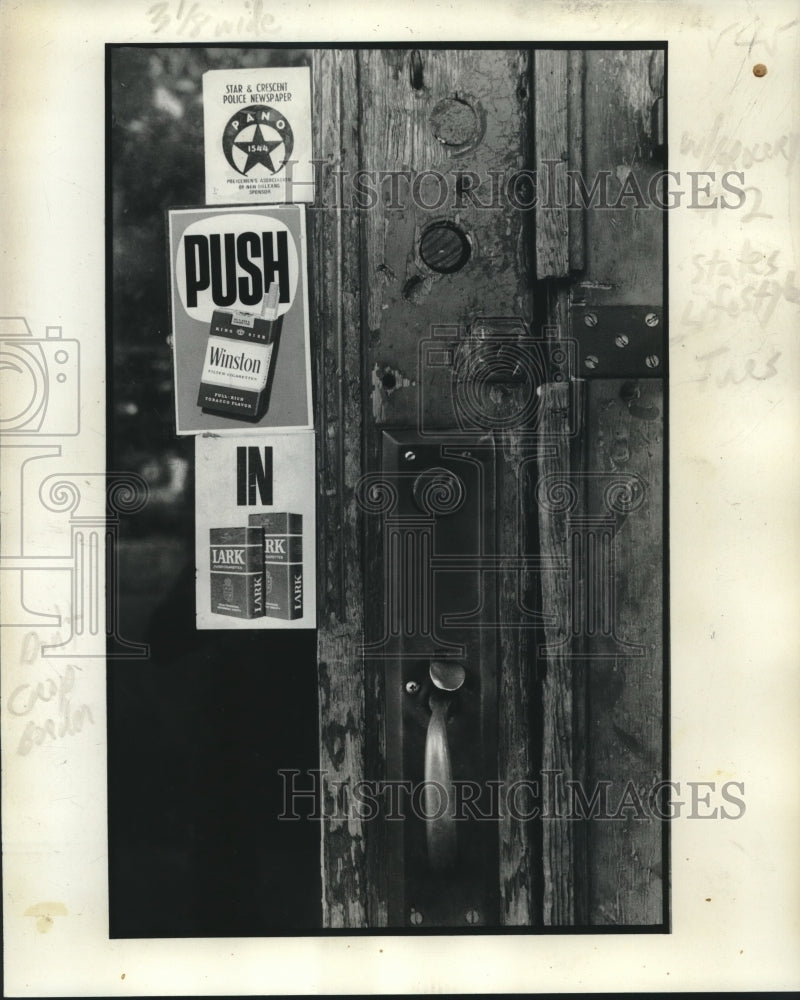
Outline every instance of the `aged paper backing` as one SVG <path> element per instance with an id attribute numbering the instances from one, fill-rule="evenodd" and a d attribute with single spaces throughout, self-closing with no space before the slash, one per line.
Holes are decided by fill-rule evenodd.
<path id="1" fill-rule="evenodd" d="M 672 824 L 672 934 L 664 935 L 402 937 L 176 940 L 108 940 L 104 663 L 100 656 L 82 659 L 74 677 L 72 701 L 88 707 L 92 722 L 50 747 L 17 753 L 24 721 L 10 713 L 6 699 L 19 685 L 47 679 L 24 629 L 3 629 L 3 858 L 6 991 L 10 995 L 109 995 L 478 990 L 541 991 L 787 989 L 800 985 L 800 871 L 797 848 L 799 571 L 800 317 L 797 295 L 800 171 L 800 12 L 796 3 L 558 2 L 481 5 L 313 4 L 163 0 L 112 5 L 93 0 L 33 0 L 3 7 L 0 62 L 3 125 L 0 203 L 4 224 L 2 316 L 24 316 L 36 338 L 54 324 L 81 343 L 81 434 L 61 441 L 63 468 L 88 474 L 104 470 L 105 43 L 412 41 L 600 41 L 668 41 L 669 69 L 669 165 L 671 170 L 743 170 L 749 198 L 740 211 L 672 210 L 669 218 L 671 346 L 671 711 L 673 780 L 743 781 L 747 813 L 735 822 L 678 820 Z M 753 309 L 763 279 L 738 267 L 754 251 L 776 269 L 768 276 L 780 286 L 770 313 Z M 3 467 L 3 518 L 19 517 L 19 471 L 9 459 Z M 57 519 L 36 525 L 38 549 L 64 550 Z M 57 604 L 58 586 L 43 572 L 37 602 Z M 58 641 L 56 626 L 40 631 L 40 643 Z M 259 31 L 238 28 L 255 15 Z M 766 76 L 753 75 L 756 62 L 767 66 Z"/>

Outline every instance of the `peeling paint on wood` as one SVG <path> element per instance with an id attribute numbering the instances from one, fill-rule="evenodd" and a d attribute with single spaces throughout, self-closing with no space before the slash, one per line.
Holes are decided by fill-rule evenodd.
<path id="1" fill-rule="evenodd" d="M 382 424 L 386 422 L 387 403 L 395 391 L 416 387 L 416 381 L 407 377 L 397 369 L 393 369 L 389 364 L 382 367 L 375 363 L 370 373 L 371 387 L 372 411 L 373 418 L 376 424 Z"/>
<path id="2" fill-rule="evenodd" d="M 433 336 L 437 327 L 449 326 L 448 345 L 479 315 L 519 317 L 532 322 L 532 272 L 526 214 L 476 206 L 467 198 L 454 210 L 459 174 L 474 173 L 484 184 L 477 197 L 486 204 L 490 171 L 500 171 L 505 179 L 529 163 L 532 124 L 529 97 L 518 82 L 530 79 L 529 53 L 510 51 L 420 51 L 416 78 L 424 82 L 418 89 L 410 88 L 407 73 L 391 71 L 403 53 L 362 52 L 361 83 L 370 105 L 361 130 L 362 166 L 373 171 L 439 171 L 448 181 L 448 204 L 428 211 L 409 195 L 401 207 L 389 207 L 385 201 L 364 216 L 365 271 L 381 275 L 365 289 L 367 324 L 376 333 L 369 343 L 370 411 L 375 424 L 367 429 L 367 455 L 377 457 L 380 426 L 416 428 L 422 411 L 427 427 L 455 427 L 453 393 L 448 370 L 433 392 L 429 372 L 419 367 L 420 340 Z M 497 575 L 503 581 L 497 611 L 508 625 L 500 630 L 497 691 L 504 707 L 499 716 L 497 777 L 509 781 L 530 777 L 528 700 L 531 671 L 518 627 L 517 570 Z M 500 830 L 499 886 L 502 922 L 512 925 L 531 924 L 533 859 L 526 825 L 504 820 Z M 471 243 L 469 261 L 454 273 L 434 273 L 423 264 L 418 247 L 427 226 L 444 218 L 458 226 Z M 518 494 L 499 492 L 498 524 L 500 551 L 513 552 L 519 545 Z M 503 473 L 515 491 L 521 445 L 510 438 L 504 444 Z M 487 629 L 482 640 L 488 657 L 497 658 L 495 631 Z M 400 390 L 384 386 L 383 375 L 388 371 L 409 380 Z M 471 122 L 476 134 L 467 134 Z"/>
<path id="3" fill-rule="evenodd" d="M 569 566 L 567 514 L 550 511 L 539 505 L 540 552 L 552 561 L 552 568 L 542 570 L 541 599 L 544 613 L 553 617 L 543 630 L 545 645 L 552 649 L 546 656 L 542 686 L 542 772 L 562 774 L 561 793 L 554 804 L 561 815 L 567 815 L 568 809 L 563 781 L 582 778 L 575 766 L 573 731 L 576 710 L 573 706 L 575 679 L 574 665 L 565 657 L 564 643 L 569 629 L 570 581 L 567 574 L 557 566 Z M 542 824 L 543 864 L 543 922 L 549 926 L 567 926 L 574 923 L 576 916 L 576 875 L 579 869 L 575 846 L 575 823 L 566 819 L 550 818 Z M 539 456 L 539 475 L 541 480 L 550 475 L 569 475 L 573 463 L 567 419 L 570 388 L 567 384 L 548 384 L 542 390 L 542 427 L 546 439 L 556 442 L 552 449 L 543 449 Z"/>
<path id="4" fill-rule="evenodd" d="M 315 256 L 309 262 L 314 320 L 318 483 L 318 666 L 320 697 L 320 768 L 323 773 L 323 802 L 330 807 L 334 804 L 336 782 L 354 782 L 365 777 L 365 698 L 363 663 L 358 651 L 363 640 L 363 583 L 360 570 L 360 518 L 353 491 L 361 473 L 362 382 L 361 377 L 360 284 L 357 217 L 338 208 L 326 208 L 309 213 L 310 245 Z M 317 50 L 314 57 L 314 101 L 315 147 L 323 159 L 321 203 L 336 206 L 336 171 L 356 169 L 355 127 L 359 116 L 354 52 Z M 365 834 L 360 819 L 322 821 L 322 862 L 323 924 L 327 927 L 364 927 L 367 921 L 368 894 L 374 890 L 367 884 Z"/>
<path id="5" fill-rule="evenodd" d="M 539 197 L 539 204 L 536 209 L 536 274 L 539 279 L 568 276 L 569 271 L 569 240 L 567 172 L 569 165 L 569 127 L 568 116 L 569 98 L 568 77 L 569 53 L 565 50 L 541 50 L 534 53 L 534 78 L 537 193 Z"/>
<path id="6" fill-rule="evenodd" d="M 664 716 L 663 655 L 664 558 L 663 509 L 663 431 L 660 425 L 637 417 L 623 397 L 621 380 L 601 380 L 587 386 L 587 425 L 592 428 L 594 443 L 590 460 L 593 471 L 612 472 L 617 469 L 616 442 L 624 436 L 631 457 L 624 468 L 639 475 L 647 485 L 644 504 L 626 517 L 618 532 L 615 581 L 620 638 L 644 646 L 644 657 L 616 659 L 602 670 L 589 669 L 588 696 L 591 712 L 588 736 L 589 784 L 611 780 L 614 798 L 619 799 L 630 781 L 646 807 L 648 791 L 666 775 L 662 751 Z M 594 875 L 589 902 L 590 923 L 657 924 L 662 921 L 665 886 L 655 873 L 662 863 L 663 823 L 649 813 L 643 820 L 631 809 L 627 821 L 593 822 L 588 827 L 588 848 Z M 639 380 L 635 397 L 641 407 L 663 413 L 663 389 L 659 380 Z M 598 488 L 588 490 L 587 505 L 590 512 L 598 510 L 603 502 Z"/>
<path id="7" fill-rule="evenodd" d="M 567 662 L 558 648 L 547 655 L 542 690 L 543 745 L 542 766 L 581 781 L 590 795 L 596 781 L 610 780 L 618 797 L 629 786 L 643 793 L 664 775 L 663 742 L 663 535 L 662 524 L 664 399 L 660 380 L 596 380 L 582 385 L 581 433 L 570 441 L 565 432 L 554 454 L 540 459 L 540 475 L 581 471 L 637 474 L 647 482 L 647 503 L 624 519 L 618 535 L 615 580 L 620 637 L 645 646 L 645 657 L 592 660 L 593 641 L 584 636 L 573 651 L 580 657 Z M 664 863 L 661 824 L 632 818 L 627 821 L 548 821 L 543 824 L 544 922 L 552 925 L 587 924 L 656 925 L 662 922 L 665 889 L 660 875 Z M 587 178 L 619 166 L 643 186 L 658 167 L 647 130 L 651 103 L 657 95 L 662 55 L 645 52 L 585 52 L 583 153 Z M 549 296 L 548 321 L 568 332 L 570 298 L 605 305 L 662 303 L 663 215 L 651 209 L 627 208 L 620 212 L 587 211 L 584 271 L 577 281 L 564 282 Z M 561 609 L 558 621 L 544 629 L 547 643 L 556 643 L 565 633 L 570 598 L 563 574 L 543 572 L 542 601 L 545 611 Z M 567 560 L 567 525 L 564 514 L 540 511 L 541 554 Z M 547 386 L 542 400 L 546 424 L 557 434 L 559 415 L 566 410 L 565 387 Z M 579 494 L 577 513 L 602 514 L 604 500 L 597 484 Z M 622 181 L 613 177 L 608 191 L 615 198 Z M 570 802 L 563 796 L 557 800 L 566 811 Z"/>
<path id="8" fill-rule="evenodd" d="M 453 394 L 425 394 L 428 374 L 419 367 L 419 345 L 439 324 L 465 329 L 476 316 L 518 316 L 533 324 L 532 242 L 524 213 L 463 207 L 427 210 L 414 203 L 406 186 L 406 203 L 393 207 L 385 198 L 368 213 L 329 208 L 310 212 L 319 475 L 319 595 L 320 767 L 331 774 L 324 795 L 332 808 L 340 798 L 333 782 L 383 778 L 386 758 L 384 664 L 364 662 L 358 653 L 366 622 L 381 622 L 382 588 L 364 584 L 363 568 L 380 558 L 381 538 L 377 520 L 360 517 L 353 490 L 363 471 L 379 469 L 381 427 L 415 427 L 421 412 L 432 428 L 453 426 Z M 335 171 L 440 171 L 455 183 L 458 171 L 511 173 L 530 166 L 535 106 L 537 159 L 554 158 L 559 185 L 568 167 L 592 172 L 620 168 L 644 184 L 654 168 L 648 114 L 659 85 L 658 62 L 649 52 L 538 53 L 535 74 L 527 52 L 463 52 L 349 51 L 315 53 L 315 146 L 323 160 L 324 204 L 334 204 Z M 628 662 L 568 661 L 557 653 L 537 661 L 519 623 L 520 602 L 563 610 L 570 606 L 563 573 L 542 573 L 540 594 L 509 565 L 498 576 L 498 777 L 507 783 L 532 777 L 535 765 L 580 779 L 631 774 L 637 788 L 661 774 L 661 640 L 648 623 L 661 610 L 659 514 L 655 507 L 628 516 L 619 539 L 620 628 L 636 642 L 644 623 L 648 656 L 639 674 Z M 661 919 L 663 857 L 651 823 L 586 824 L 549 819 L 541 825 L 541 852 L 524 823 L 501 823 L 498 882 L 504 924 L 654 923 Z M 540 219 L 535 251 L 550 285 L 547 321 L 568 331 L 569 294 L 611 305 L 661 302 L 661 212 L 626 208 L 611 226 L 608 212 L 558 213 Z M 538 474 L 575 468 L 638 472 L 660 490 L 663 401 L 657 381 L 643 381 L 634 387 L 596 381 L 581 394 L 588 406 L 583 440 L 567 439 L 565 386 L 544 386 L 540 413 L 558 445 L 539 456 Z M 327 927 L 384 926 L 390 911 L 387 842 L 381 825 L 352 818 L 326 820 L 323 831 L 323 912 Z M 509 433 L 498 437 L 497 551 L 517 554 L 536 539 L 535 466 L 521 440 Z M 427 225 L 446 216 L 465 230 L 472 246 L 468 264 L 451 274 L 434 274 L 421 261 L 418 244 Z M 567 530 L 563 517 L 539 514 L 540 552 L 564 559 Z M 566 627 L 563 618 L 545 627 L 545 641 L 553 642 Z M 495 406 L 513 405 L 513 397 L 498 391 Z M 587 492 L 580 500 L 587 511 L 599 500 Z M 477 137 L 467 135 L 472 113 L 479 124 Z M 529 711 L 537 684 L 541 705 Z M 558 804 L 566 811 L 562 780 Z M 567 276 L 582 269 L 580 284 Z"/>
<path id="9" fill-rule="evenodd" d="M 624 176 L 633 179 L 647 200 L 649 179 L 662 166 L 651 124 L 652 106 L 661 93 L 663 75 L 650 71 L 651 65 L 663 67 L 663 53 L 646 50 L 636 51 L 595 50 L 585 52 L 584 111 L 584 166 L 587 182 L 592 182 L 603 170 L 612 173 L 607 183 L 608 201 L 613 205 L 621 194 Z M 635 199 L 627 198 L 620 209 L 586 211 L 586 267 L 583 280 L 594 283 L 593 303 L 623 305 L 661 302 L 663 294 L 663 228 L 668 214 L 655 206 L 637 207 Z"/>

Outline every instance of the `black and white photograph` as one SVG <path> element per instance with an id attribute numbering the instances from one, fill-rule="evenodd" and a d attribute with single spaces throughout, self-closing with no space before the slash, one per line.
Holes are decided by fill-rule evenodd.
<path id="1" fill-rule="evenodd" d="M 781 790 L 796 756 L 796 651 L 791 632 L 800 543 L 795 511 L 799 303 L 796 223 L 800 117 L 792 97 L 800 33 L 791 2 L 700 4 L 542 3 L 541 16 L 501 3 L 496 26 L 484 11 L 383 5 L 374 26 L 340 4 L 299 9 L 213 0 L 132 4 L 118 23 L 91 0 L 68 2 L 69 38 L 86 21 L 85 66 L 47 20 L 30 70 L 49 83 L 33 101 L 21 78 L 20 50 L 52 0 L 34 0 L 28 13 L 4 11 L 9 69 L 0 75 L 9 130 L 0 205 L 9 218 L 9 283 L 0 300 L 2 403 L 3 872 L 6 979 L 14 995 L 123 995 L 418 990 L 790 989 L 800 984 L 790 891 L 800 872 L 790 846 L 798 808 Z M 14 110 L 26 94 L 47 145 L 30 178 L 19 164 L 31 141 Z M 53 80 L 74 62 L 77 75 L 62 95 Z M 97 947 L 92 971 L 73 957 Z"/>
<path id="2" fill-rule="evenodd" d="M 665 46 L 566 48 L 316 48 L 108 47 L 114 266 L 110 295 L 121 321 L 109 330 L 114 407 L 109 467 L 167 466 L 179 447 L 152 395 L 159 354 L 169 363 L 161 269 L 129 267 L 129 254 L 148 240 L 147 262 L 162 260 L 159 218 L 169 211 L 178 432 L 199 427 L 182 414 L 197 401 L 219 413 L 214 429 L 259 407 L 257 351 L 270 352 L 272 333 L 257 317 L 245 328 L 238 312 L 278 291 L 287 309 L 304 263 L 309 272 L 317 456 L 315 485 L 319 531 L 307 539 L 319 570 L 316 655 L 285 640 L 213 645 L 183 611 L 182 580 L 197 569 L 198 627 L 266 625 L 264 598 L 262 547 L 244 528 L 212 528 L 204 509 L 233 490 L 233 450 L 222 437 L 198 440 L 194 460 L 197 555 L 164 527 L 190 495 L 192 454 L 182 493 L 131 518 L 120 534 L 120 613 L 125 632 L 152 651 L 143 671 L 109 665 L 110 755 L 117 778 L 109 804 L 112 934 L 207 933 L 331 929 L 477 932 L 480 928 L 669 929 L 668 772 L 665 460 L 668 353 L 664 282 L 667 224 Z M 306 243 L 275 227 L 296 208 L 171 209 L 164 196 L 189 204 L 202 196 L 203 82 L 211 67 L 267 69 L 289 62 L 308 66 L 313 83 L 311 132 L 321 176 L 308 216 L 308 260 L 297 264 Z M 214 704 L 236 730 L 241 690 L 285 707 L 270 736 L 276 753 L 295 714 L 320 732 L 296 761 L 271 759 L 258 728 L 197 736 L 166 813 L 162 785 L 143 765 L 130 729 L 141 724 L 142 700 L 160 717 L 169 697 L 146 698 L 150 670 L 184 688 L 190 677 L 223 684 Z M 215 779 L 283 802 L 271 820 L 228 811 L 223 828 L 208 828 L 187 792 L 201 767 L 212 802 Z M 291 874 L 266 896 L 267 881 L 249 889 L 248 861 L 267 870 L 288 822 L 300 827 L 320 884 L 303 899 Z M 181 925 L 178 874 L 152 863 L 167 838 L 187 848 L 186 885 L 217 871 L 228 876 Z M 172 159 L 195 149 L 197 188 L 161 189 Z M 221 738 L 234 768 L 208 771 L 201 754 Z M 164 447 L 130 448 L 147 421 L 159 424 Z M 171 741 L 204 704 L 177 706 Z M 291 897 L 304 919 L 296 926 L 275 902 L 276 891 Z M 152 833 L 131 844 L 137 813 Z M 129 191 L 146 174 L 151 201 Z M 240 558 L 239 578 L 214 560 Z M 117 304 L 146 301 L 149 318 Z"/>

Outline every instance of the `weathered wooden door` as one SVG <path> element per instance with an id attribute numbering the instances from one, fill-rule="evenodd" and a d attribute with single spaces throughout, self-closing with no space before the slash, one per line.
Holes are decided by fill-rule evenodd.
<path id="1" fill-rule="evenodd" d="M 329 927 L 662 925 L 666 911 L 666 854 L 658 784 L 664 777 L 664 539 L 663 476 L 665 326 L 662 273 L 665 215 L 653 202 L 663 155 L 663 51 L 389 49 L 318 51 L 314 93 L 320 191 L 309 221 L 314 298 L 320 526 L 318 536 L 320 739 L 323 791 L 323 914 Z"/>

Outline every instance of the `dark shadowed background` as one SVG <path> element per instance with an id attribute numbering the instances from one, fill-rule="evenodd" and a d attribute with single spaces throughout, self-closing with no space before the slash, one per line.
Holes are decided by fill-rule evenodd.
<path id="1" fill-rule="evenodd" d="M 165 216 L 167 208 L 204 204 L 202 75 L 207 69 L 310 64 L 310 51 L 249 48 L 109 47 L 107 53 L 108 386 L 108 469 L 138 472 L 148 483 L 151 497 L 143 510 L 122 520 L 118 550 L 120 630 L 126 640 L 150 645 L 148 659 L 108 661 L 108 783 L 110 936 L 246 936 L 319 929 L 321 920 L 318 824 L 309 820 L 279 822 L 283 790 L 278 768 L 308 769 L 318 767 L 316 642 L 315 631 L 196 631 L 194 624 L 194 440 L 175 436 Z"/>

